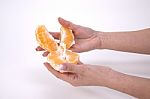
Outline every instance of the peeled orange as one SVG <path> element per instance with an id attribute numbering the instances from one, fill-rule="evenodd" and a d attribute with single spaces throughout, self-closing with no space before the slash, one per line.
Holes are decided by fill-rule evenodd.
<path id="1" fill-rule="evenodd" d="M 59 70 L 59 69 L 61 65 L 61 64 L 66 63 L 72 63 L 77 64 L 79 60 L 79 55 L 77 53 L 73 52 L 70 50 L 68 49 L 73 45 L 74 41 L 74 36 L 71 30 L 67 28 L 63 27 L 60 28 L 60 37 L 59 44 L 57 44 L 57 43 L 51 34 L 49 34 L 49 33 L 44 25 L 41 25 L 37 27 L 36 32 L 36 39 L 38 43 L 40 46 L 41 47 L 46 50 L 50 52 L 47 57 L 47 59 L 48 61 L 55 70 Z"/>
<path id="2" fill-rule="evenodd" d="M 37 27 L 39 28 L 36 29 L 36 39 L 40 46 L 41 47 L 46 50 L 50 52 L 52 51 L 56 51 L 58 48 L 58 44 L 57 43 L 52 36 L 52 34 L 51 36 L 44 25 L 41 25 Z"/>

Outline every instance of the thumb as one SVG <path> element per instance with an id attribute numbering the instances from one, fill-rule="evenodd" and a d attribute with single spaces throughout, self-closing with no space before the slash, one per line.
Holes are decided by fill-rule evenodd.
<path id="1" fill-rule="evenodd" d="M 59 22 L 62 26 L 70 29 L 73 30 L 77 29 L 78 25 L 76 25 L 69 21 L 62 19 L 64 18 L 59 17 L 58 20 Z"/>
<path id="2" fill-rule="evenodd" d="M 69 63 L 63 63 L 59 70 L 61 71 L 59 72 L 68 72 L 79 73 L 81 69 L 82 68 L 78 65 L 73 64 Z"/>

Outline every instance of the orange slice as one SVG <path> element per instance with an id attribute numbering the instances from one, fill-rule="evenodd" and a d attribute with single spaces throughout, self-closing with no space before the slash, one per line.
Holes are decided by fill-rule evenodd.
<path id="1" fill-rule="evenodd" d="M 49 33 L 44 25 L 41 25 L 37 27 L 36 32 L 36 39 L 40 46 L 41 47 L 46 50 L 50 52 L 52 51 L 56 51 L 58 48 L 58 44 L 57 43 L 51 35 L 49 35 Z"/>
<path id="2" fill-rule="evenodd" d="M 52 53 L 48 54 L 47 59 L 48 61 L 54 69 L 59 71 L 59 69 L 61 65 L 62 64 L 66 62 L 66 60 L 56 51 L 54 52 L 50 52 Z"/>
<path id="3" fill-rule="evenodd" d="M 44 25 L 40 25 L 40 27 L 39 25 L 36 31 L 36 39 L 40 46 L 44 49 L 50 52 L 47 57 L 48 62 L 49 62 L 54 69 L 59 71 L 61 64 L 66 63 L 66 62 L 69 63 L 77 64 L 79 60 L 79 55 L 77 53 L 73 52 L 70 50 L 68 50 L 72 45 L 74 42 L 74 36 L 71 30 L 63 27 L 61 27 L 61 31 L 59 32 L 61 32 L 60 36 L 61 34 L 59 45 L 57 43 L 53 37 L 53 36 L 49 34 L 45 26 Z"/>
<path id="4" fill-rule="evenodd" d="M 52 53 L 48 54 L 47 58 L 49 62 L 54 69 L 59 71 L 61 64 L 66 63 L 70 63 L 77 64 L 79 60 L 79 55 L 77 53 L 70 51 L 67 50 L 65 55 L 61 55 L 63 54 L 60 52 L 54 51 L 56 52 L 50 52 Z"/>
<path id="5" fill-rule="evenodd" d="M 72 30 L 71 30 L 67 28 L 61 27 L 60 32 L 61 34 L 61 38 L 60 43 L 61 41 L 60 46 L 62 43 L 65 44 L 67 49 L 71 47 L 73 44 L 74 38 L 74 34 L 73 36 Z"/>
<path id="6" fill-rule="evenodd" d="M 67 62 L 77 64 L 79 60 L 79 55 L 76 53 L 69 50 L 67 50 L 66 54 L 67 54 L 66 58 Z"/>

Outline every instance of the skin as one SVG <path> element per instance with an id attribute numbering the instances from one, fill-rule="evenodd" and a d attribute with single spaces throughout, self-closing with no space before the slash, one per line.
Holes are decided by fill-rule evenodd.
<path id="1" fill-rule="evenodd" d="M 77 65 L 68 63 L 64 63 L 60 69 L 60 71 L 66 71 L 63 73 L 61 73 L 55 70 L 51 67 L 49 63 L 44 63 L 44 64 L 49 71 L 58 78 L 67 82 L 74 86 L 101 86 L 110 88 L 118 91 L 123 92 L 141 99 L 149 99 L 150 97 L 150 79 L 146 78 L 143 78 L 125 74 L 118 72 L 106 66 L 85 64 L 84 64 L 80 62 Z M 136 53 L 145 54 L 150 54 L 150 43 L 149 45 L 150 39 L 150 29 L 145 29 L 137 31 L 121 32 L 106 33 L 98 31 L 96 31 L 87 27 L 84 27 L 65 20 L 61 18 L 58 18 L 59 23 L 64 27 L 72 29 L 75 37 L 75 45 L 71 46 L 71 50 L 77 52 L 83 52 L 92 50 L 97 49 L 107 49 L 119 51 Z M 59 38 L 60 33 L 58 32 L 50 32 L 51 36 L 52 34 L 55 39 Z M 45 51 L 41 47 L 37 47 L 36 50 L 39 51 Z M 44 52 L 42 56 L 47 56 L 48 52 Z"/>

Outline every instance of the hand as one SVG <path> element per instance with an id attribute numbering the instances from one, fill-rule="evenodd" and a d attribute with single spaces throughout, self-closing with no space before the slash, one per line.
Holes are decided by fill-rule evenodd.
<path id="1" fill-rule="evenodd" d="M 90 28 L 81 26 L 79 25 L 74 24 L 71 22 L 65 20 L 61 18 L 58 18 L 59 23 L 63 26 L 72 30 L 74 34 L 75 38 L 75 44 L 69 49 L 75 52 L 83 52 L 93 50 L 99 48 L 100 48 L 101 45 L 100 36 L 101 33 Z M 51 35 L 56 39 L 58 39 L 60 35 L 60 33 L 58 32 L 50 32 Z M 42 48 L 38 47 L 37 50 L 39 51 L 43 50 Z M 46 51 L 43 55 L 45 56 L 49 53 L 47 52 Z"/>
<path id="2" fill-rule="evenodd" d="M 64 27 L 71 29 L 73 31 L 75 38 L 75 43 L 71 48 L 72 51 L 77 52 L 83 52 L 93 50 L 97 48 L 99 48 L 99 47 L 101 44 L 99 37 L 100 32 L 99 34 L 99 32 L 87 27 L 85 27 L 78 25 L 74 24 L 71 22 L 65 20 L 61 18 L 58 18 L 59 23 Z"/>
<path id="3" fill-rule="evenodd" d="M 107 80 L 111 79 L 111 75 L 112 69 L 108 68 L 108 67 L 92 65 L 81 64 L 81 63 L 77 65 L 68 63 L 64 63 L 63 66 L 62 66 L 60 71 L 68 71 L 66 72 L 61 73 L 53 69 L 49 63 L 44 63 L 44 64 L 49 71 L 58 78 L 67 82 L 74 86 L 106 86 L 106 83 L 110 81 Z"/>

